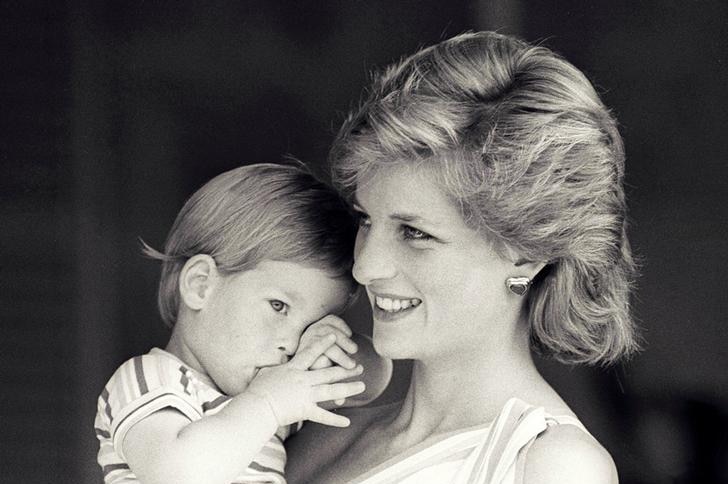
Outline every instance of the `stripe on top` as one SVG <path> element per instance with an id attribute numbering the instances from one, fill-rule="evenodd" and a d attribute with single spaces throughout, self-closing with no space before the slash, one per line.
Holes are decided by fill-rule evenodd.
<path id="1" fill-rule="evenodd" d="M 526 452 L 535 439 L 550 425 L 566 425 L 573 424 L 583 429 L 583 425 L 573 417 L 547 414 L 543 408 L 529 405 L 519 399 L 513 398 L 506 403 L 497 416 L 491 423 L 445 434 L 436 443 L 421 444 L 400 455 L 385 462 L 350 482 L 350 484 L 412 484 L 435 483 L 470 484 L 521 484 Z"/>
<path id="2" fill-rule="evenodd" d="M 231 399 L 227 395 L 222 395 L 211 401 L 203 402 L 202 407 L 203 411 L 207 412 L 216 408 Z"/>
<path id="3" fill-rule="evenodd" d="M 283 478 L 283 474 L 282 470 L 279 470 L 274 468 L 268 467 L 261 465 L 254 461 L 250 464 L 249 468 L 257 471 L 260 472 L 266 473 L 271 472 L 279 475 Z"/>
<path id="4" fill-rule="evenodd" d="M 133 357 L 134 367 L 137 382 L 141 395 L 147 394 L 149 390 L 144 377 L 144 372 L 142 360 L 141 356 Z"/>
<path id="5" fill-rule="evenodd" d="M 104 475 L 105 476 L 115 471 L 120 470 L 128 470 L 129 468 L 127 464 L 111 464 L 103 466 L 102 471 Z"/>
<path id="6" fill-rule="evenodd" d="M 125 460 L 122 447 L 124 436 L 133 425 L 154 412 L 167 408 L 176 409 L 192 421 L 198 420 L 204 416 L 219 412 L 231 398 L 219 392 L 206 375 L 199 374 L 188 368 L 178 358 L 163 350 L 155 348 L 147 354 L 132 358 L 120 366 L 108 382 L 98 399 L 95 429 L 99 444 L 97 459 L 104 473 L 105 483 L 132 483 L 138 481 Z M 249 467 L 235 482 L 244 483 L 252 482 L 259 483 L 286 484 L 283 475 L 287 456 L 281 441 L 297 430 L 297 426 L 286 426 L 279 429 L 263 447 Z"/>
<path id="7" fill-rule="evenodd" d="M 109 395 L 108 391 L 105 387 L 103 391 L 102 390 L 101 398 L 104 404 L 105 413 L 109 419 L 112 419 L 111 407 L 109 403 Z"/>

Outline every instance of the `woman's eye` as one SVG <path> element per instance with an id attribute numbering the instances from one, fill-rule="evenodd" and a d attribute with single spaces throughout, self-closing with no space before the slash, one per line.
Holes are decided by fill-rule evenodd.
<path id="1" fill-rule="evenodd" d="M 270 300 L 269 302 L 274 311 L 281 313 L 285 315 L 288 311 L 288 305 L 285 303 L 279 300 Z"/>
<path id="2" fill-rule="evenodd" d="M 433 238 L 433 237 L 426 233 L 418 229 L 405 225 L 403 228 L 403 235 L 406 240 L 429 240 Z"/>
<path id="3" fill-rule="evenodd" d="M 370 218 L 365 214 L 360 212 L 357 213 L 358 217 L 358 223 L 360 227 L 364 228 L 368 228 L 371 224 Z"/>

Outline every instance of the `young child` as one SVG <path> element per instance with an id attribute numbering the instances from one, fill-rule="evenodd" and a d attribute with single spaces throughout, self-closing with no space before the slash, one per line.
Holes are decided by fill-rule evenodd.
<path id="1" fill-rule="evenodd" d="M 334 426 L 348 426 L 349 419 L 326 410 L 365 390 L 361 367 L 349 356 L 357 351 L 350 329 L 335 315 L 346 307 L 356 286 L 350 274 L 356 226 L 340 196 L 300 167 L 262 164 L 238 168 L 217 176 L 194 194 L 181 209 L 167 239 L 164 254 L 145 247 L 146 254 L 163 261 L 158 300 L 162 317 L 173 330 L 166 349 L 153 348 L 149 353 L 129 359 L 114 373 L 99 398 L 95 425 L 100 444 L 98 458 L 106 482 L 181 483 L 284 482 L 285 452 L 282 442 L 304 419 Z M 361 403 L 372 399 L 384 389 L 391 373 L 391 362 L 376 362 L 367 372 L 368 394 L 354 399 Z"/>

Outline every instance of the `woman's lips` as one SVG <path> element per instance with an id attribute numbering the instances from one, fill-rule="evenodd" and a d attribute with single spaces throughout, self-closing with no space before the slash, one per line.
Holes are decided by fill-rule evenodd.
<path id="1" fill-rule="evenodd" d="M 417 309 L 423 301 L 417 298 L 404 298 L 389 296 L 384 296 L 374 295 L 372 303 L 373 315 L 377 321 L 388 322 L 394 321 L 402 318 L 408 315 Z"/>

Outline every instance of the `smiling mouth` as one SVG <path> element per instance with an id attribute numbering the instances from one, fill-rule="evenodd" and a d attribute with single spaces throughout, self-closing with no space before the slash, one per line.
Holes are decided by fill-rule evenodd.
<path id="1" fill-rule="evenodd" d="M 411 308 L 415 308 L 420 305 L 422 301 L 416 298 L 408 299 L 399 299 L 377 296 L 375 296 L 375 306 L 379 309 L 387 313 L 398 313 Z"/>

